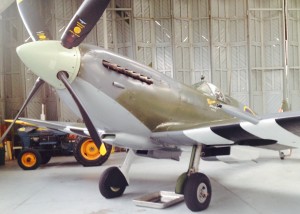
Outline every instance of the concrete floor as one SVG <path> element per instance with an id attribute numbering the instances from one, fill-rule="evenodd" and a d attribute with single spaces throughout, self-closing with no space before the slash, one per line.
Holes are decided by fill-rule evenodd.
<path id="1" fill-rule="evenodd" d="M 111 155 L 110 159 L 101 167 L 83 167 L 75 162 L 74 157 L 54 157 L 48 164 L 33 171 L 25 171 L 19 168 L 16 161 L 10 161 L 0 168 L 0 213 L 70 213 L 74 214 L 78 213 L 97 214 L 124 213 L 191 213 L 183 202 L 172 207 L 161 210 L 135 206 L 132 200 L 145 194 L 163 190 L 173 191 L 177 176 L 185 171 L 189 161 L 189 152 L 184 152 L 180 162 L 165 160 L 155 160 L 143 158 L 137 158 L 130 171 L 131 182 L 123 197 L 109 200 L 103 198 L 100 194 L 98 188 L 99 175 L 106 167 L 121 164 L 125 157 L 125 153 L 118 153 Z M 278 153 L 259 149 L 237 147 L 233 149 L 233 154 L 223 162 L 202 161 L 200 166 L 203 172 L 210 177 L 212 185 L 212 200 L 209 208 L 201 213 L 220 213 L 225 214 L 241 213 L 245 214 L 262 213 L 300 213 L 300 151 L 295 150 L 293 156 L 283 161 L 279 159 Z"/>

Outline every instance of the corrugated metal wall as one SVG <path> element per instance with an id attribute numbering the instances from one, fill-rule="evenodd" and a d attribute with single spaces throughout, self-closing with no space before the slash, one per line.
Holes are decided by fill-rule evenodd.
<path id="1" fill-rule="evenodd" d="M 107 32 L 103 31 L 104 26 L 103 17 L 87 38 L 86 42 L 103 47 L 106 38 L 109 49 L 134 59 L 158 70 L 163 73 L 189 85 L 199 82 L 201 74 L 217 85 L 226 93 L 251 106 L 259 113 L 277 112 L 284 97 L 288 94 L 291 110 L 300 110 L 300 58 L 300 43 L 299 39 L 300 27 L 300 2 L 296 0 L 112 0 L 106 14 L 107 20 Z M 7 30 L 0 33 L 2 37 L 0 56 L 3 66 L 0 66 L 0 80 L 5 86 L 0 88 L 0 112 L 6 112 L 6 117 L 10 117 L 15 114 L 24 98 L 24 94 L 29 92 L 36 77 L 21 64 L 15 53 L 15 47 L 23 42 L 28 37 L 26 33 L 19 30 L 22 26 L 15 8 L 9 8 L 3 15 L 0 25 Z M 55 39 L 59 39 L 64 29 L 82 1 L 78 0 L 62 0 L 42 1 L 38 0 L 46 20 L 53 33 Z M 52 89 L 46 86 L 30 106 L 26 116 L 33 117 L 39 117 L 42 103 L 46 103 L 47 118 L 68 121 L 80 121 L 64 104 L 57 99 Z M 288 59 L 288 69 L 285 73 L 285 43 L 284 39 L 285 17 L 287 17 Z M 285 88 L 285 78 L 289 80 Z"/>
<path id="2" fill-rule="evenodd" d="M 251 0 L 249 3 L 249 22 L 250 56 L 250 77 L 252 81 L 251 87 L 252 95 L 252 105 L 254 105 L 259 112 L 276 112 L 280 106 L 283 96 L 284 47 L 283 26 L 283 1 L 279 0 L 255 1 Z"/>
<path id="3" fill-rule="evenodd" d="M 231 95 L 245 103 L 249 103 L 248 86 L 248 64 L 247 57 L 248 59 L 247 48 L 247 12 L 246 7 L 248 3 L 244 0 L 237 0 L 225 1 L 219 0 L 217 1 L 211 1 L 211 46 L 212 56 L 211 60 L 212 66 L 212 81 L 223 89 L 226 93 Z"/>

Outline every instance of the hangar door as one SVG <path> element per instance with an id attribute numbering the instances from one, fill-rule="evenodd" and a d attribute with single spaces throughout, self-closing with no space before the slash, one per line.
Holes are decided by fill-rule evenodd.
<path id="1" fill-rule="evenodd" d="M 294 0 L 173 0 L 133 0 L 133 12 L 136 46 L 136 57 L 140 62 L 153 67 L 187 84 L 192 84 L 200 80 L 200 76 L 204 74 L 207 79 L 220 86 L 222 90 L 248 105 L 252 106 L 258 113 L 266 113 L 277 112 L 284 97 L 288 97 L 291 109 L 295 110 L 300 108 L 299 99 L 299 47 L 298 43 L 299 33 L 299 1 Z M 285 48 L 285 38 L 287 38 L 287 48 Z M 285 53 L 288 53 L 287 60 L 285 62 Z"/>
<path id="2" fill-rule="evenodd" d="M 290 110 L 300 110 L 299 99 L 300 92 L 299 87 L 299 34 L 300 27 L 299 22 L 300 2 L 297 0 L 271 0 L 267 1 L 263 0 L 249 0 L 248 10 L 249 36 L 249 47 L 250 53 L 249 57 L 250 83 L 250 100 L 252 104 L 258 112 L 268 113 L 277 111 L 283 99 L 288 99 Z"/>

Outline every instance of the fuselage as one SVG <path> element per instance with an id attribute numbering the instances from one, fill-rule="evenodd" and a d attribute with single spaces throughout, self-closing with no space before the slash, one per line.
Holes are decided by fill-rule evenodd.
<path id="1" fill-rule="evenodd" d="M 92 112 L 94 122 L 103 129 L 129 133 L 142 132 L 147 129 L 151 132 L 183 130 L 215 124 L 215 125 L 233 122 L 235 119 L 222 111 L 213 107 L 215 103 L 220 103 L 216 98 L 186 85 L 179 83 L 157 71 L 134 61 L 103 49 L 88 45 L 80 45 L 81 63 L 79 72 L 72 86 L 78 93 L 86 108 Z M 63 97 L 63 100 L 70 100 L 71 109 L 74 109 L 71 99 L 66 98 L 69 93 L 58 90 L 59 95 Z M 240 108 L 240 104 L 234 99 L 227 97 L 229 104 Z M 107 67 L 104 63 L 110 63 L 111 68 Z M 143 128 L 136 128 L 139 126 Z"/>

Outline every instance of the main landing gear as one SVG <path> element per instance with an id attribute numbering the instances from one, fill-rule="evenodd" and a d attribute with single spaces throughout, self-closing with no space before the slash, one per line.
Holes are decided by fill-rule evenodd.
<path id="1" fill-rule="evenodd" d="M 212 193 L 211 186 L 209 179 L 205 174 L 198 172 L 198 168 L 200 161 L 202 146 L 193 146 L 193 149 L 191 155 L 189 167 L 188 172 L 184 173 L 178 178 L 175 191 L 178 194 L 184 194 L 185 202 L 188 208 L 192 211 L 201 211 L 207 209 L 210 203 Z"/>
<path id="2" fill-rule="evenodd" d="M 201 211 L 207 209 L 210 203 L 212 194 L 211 185 L 208 177 L 204 174 L 198 172 L 198 168 L 200 161 L 202 146 L 194 146 L 192 152 L 188 172 L 184 173 L 178 178 L 176 186 L 175 192 L 179 194 L 184 194 L 185 202 L 188 208 L 193 211 Z M 105 170 L 100 178 L 99 183 L 99 189 L 101 194 L 106 198 L 113 198 L 121 196 L 124 192 L 126 188 L 129 184 L 128 173 L 132 162 L 135 156 L 134 152 L 130 149 L 126 158 L 121 168 L 115 167 L 111 167 Z"/>

